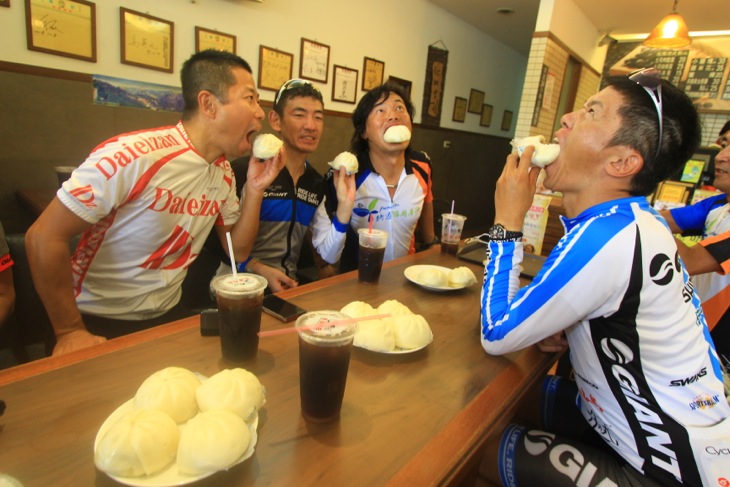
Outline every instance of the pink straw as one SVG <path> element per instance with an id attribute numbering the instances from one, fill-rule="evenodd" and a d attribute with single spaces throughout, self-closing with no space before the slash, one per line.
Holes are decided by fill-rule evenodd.
<path id="1" fill-rule="evenodd" d="M 373 315 L 331 322 L 319 323 L 313 325 L 283 328 L 276 330 L 261 332 L 257 333 L 259 337 L 273 336 L 291 333 L 301 330 L 307 331 L 308 330 L 319 330 L 325 327 L 355 323 L 361 321 L 367 321 L 390 317 L 392 315 L 388 313 L 384 314 Z"/>
<path id="2" fill-rule="evenodd" d="M 372 214 L 369 214 L 368 216 L 369 228 L 369 233 L 373 233 L 372 232 L 373 227 Z"/>

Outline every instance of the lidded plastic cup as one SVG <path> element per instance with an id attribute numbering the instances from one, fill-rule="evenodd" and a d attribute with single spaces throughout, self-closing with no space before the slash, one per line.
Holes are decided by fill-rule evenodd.
<path id="1" fill-rule="evenodd" d="M 356 323 L 352 322 L 348 323 L 340 323 L 344 320 L 351 321 L 350 317 L 338 311 L 330 310 L 306 312 L 296 320 L 296 327 L 300 337 L 306 341 L 313 344 L 326 346 L 330 345 L 335 346 L 345 344 L 353 339 L 358 328 Z"/>
<path id="2" fill-rule="evenodd" d="M 213 281 L 213 286 L 217 293 L 223 297 L 229 299 L 237 299 L 262 292 L 268 284 L 265 278 L 256 274 L 242 273 L 235 274 L 237 275 L 227 274 L 216 277 Z"/>
<path id="3" fill-rule="evenodd" d="M 365 228 L 358 229 L 359 239 L 359 245 L 368 248 L 384 248 L 386 245 L 388 236 L 388 232 L 382 230 Z"/>

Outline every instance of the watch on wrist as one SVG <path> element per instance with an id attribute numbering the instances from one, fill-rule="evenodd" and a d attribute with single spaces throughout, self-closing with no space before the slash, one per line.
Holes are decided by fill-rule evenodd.
<path id="1" fill-rule="evenodd" d="M 514 241 L 516 242 L 521 240 L 524 234 L 520 231 L 509 231 L 502 225 L 498 223 L 492 226 L 487 232 L 487 238 L 491 241 Z"/>

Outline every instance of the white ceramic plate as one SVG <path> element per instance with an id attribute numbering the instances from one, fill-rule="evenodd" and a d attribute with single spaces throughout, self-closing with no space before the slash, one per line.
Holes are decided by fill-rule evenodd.
<path id="1" fill-rule="evenodd" d="M 397 348 L 391 351 L 376 350 L 365 347 L 359 346 L 355 346 L 362 349 L 377 353 L 388 354 L 407 354 L 416 352 L 425 348 L 433 341 L 433 334 L 430 339 L 427 343 L 420 347 L 412 349 L 407 349 Z"/>
<path id="2" fill-rule="evenodd" d="M 211 475 L 215 472 L 195 476 L 180 474 L 178 471 L 177 463 L 173 462 L 167 468 L 156 474 L 151 476 L 137 477 L 123 477 L 107 474 L 113 479 L 122 484 L 135 487 L 164 487 L 183 486 L 198 481 Z M 134 399 L 130 399 L 115 410 L 104 422 L 99 429 L 94 442 L 94 453 L 103 436 L 116 421 L 124 414 L 133 408 Z M 248 448 L 243 454 L 231 467 L 244 461 L 253 455 L 257 439 L 258 413 L 254 419 L 248 426 L 251 433 L 251 439 Z"/>
<path id="3" fill-rule="evenodd" d="M 419 286 L 432 291 L 444 292 L 453 291 L 465 288 L 466 286 L 454 286 L 456 287 L 448 286 L 440 287 L 427 285 L 420 282 L 418 278 L 421 272 L 428 269 L 434 269 L 442 271 L 447 276 L 452 269 L 446 267 L 431 265 L 414 265 L 405 269 L 404 272 L 405 277 L 410 281 Z"/>

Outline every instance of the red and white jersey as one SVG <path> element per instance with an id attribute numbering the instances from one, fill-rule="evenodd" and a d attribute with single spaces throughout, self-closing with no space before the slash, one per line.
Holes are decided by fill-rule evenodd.
<path id="1" fill-rule="evenodd" d="M 152 318 L 162 314 L 178 303 L 181 293 L 181 285 L 188 267 L 198 255 L 213 225 L 231 225 L 239 218 L 239 208 L 231 166 L 223 157 L 210 164 L 196 151 L 180 122 L 175 126 L 162 127 L 118 136 L 99 145 L 56 194 L 61 202 L 75 214 L 92 225 L 82 236 L 72 259 L 74 289 L 78 306 L 82 313 L 131 320 Z"/>

